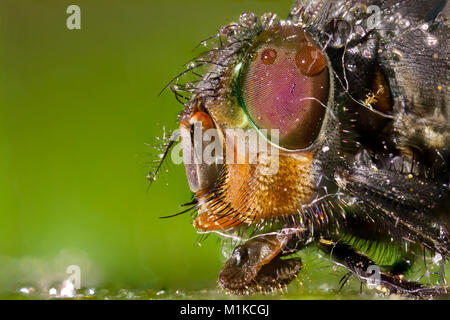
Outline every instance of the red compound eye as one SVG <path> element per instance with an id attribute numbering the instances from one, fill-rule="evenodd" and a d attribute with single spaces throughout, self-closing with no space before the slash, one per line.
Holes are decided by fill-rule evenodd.
<path id="1" fill-rule="evenodd" d="M 317 137 L 320 130 L 325 113 L 329 90 L 328 68 L 324 54 L 301 28 L 291 26 L 279 27 L 263 32 L 259 37 L 249 55 L 260 58 L 247 60 L 242 70 L 240 82 L 241 92 L 241 99 L 248 114 L 256 126 L 262 129 L 279 129 L 280 146 L 290 149 L 303 149 L 309 147 Z"/>

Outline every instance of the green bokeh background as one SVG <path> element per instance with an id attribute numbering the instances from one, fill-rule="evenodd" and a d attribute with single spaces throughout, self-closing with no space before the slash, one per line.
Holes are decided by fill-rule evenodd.
<path id="1" fill-rule="evenodd" d="M 220 0 L 167 1 L 109 0 L 0 0 L 0 271 L 0 292 L 11 292 L 22 286 L 50 286 L 53 273 L 64 273 L 67 265 L 76 264 L 81 266 L 83 284 L 87 286 L 109 286 L 147 289 L 176 288 L 191 290 L 215 287 L 217 274 L 223 262 L 219 243 L 214 237 L 197 245 L 198 238 L 188 215 L 166 220 L 157 217 L 177 212 L 180 204 L 190 200 L 190 194 L 182 167 L 171 164 L 167 166 L 168 171 L 147 192 L 148 184 L 145 178 L 153 151 L 150 147 L 163 132 L 163 127 L 176 128 L 176 116 L 181 107 L 170 92 L 158 93 L 174 75 L 182 71 L 186 62 L 193 58 L 193 49 L 200 41 L 217 32 L 220 26 L 236 20 L 243 11 L 253 11 L 259 14 L 270 11 L 286 16 L 291 5 L 290 0 Z M 66 25 L 66 9 L 71 3 L 81 6 L 81 30 L 67 30 Z"/>

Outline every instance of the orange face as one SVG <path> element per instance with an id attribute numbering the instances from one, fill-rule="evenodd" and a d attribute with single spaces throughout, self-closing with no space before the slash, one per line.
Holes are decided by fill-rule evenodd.
<path id="1" fill-rule="evenodd" d="M 200 196 L 199 200 L 202 204 L 199 210 L 199 214 L 193 223 L 196 228 L 206 231 L 221 229 L 227 229 L 244 224 L 251 224 L 279 217 L 286 217 L 295 213 L 300 203 L 308 203 L 312 201 L 314 192 L 312 152 L 294 156 L 280 155 L 280 167 L 277 173 L 273 175 L 262 175 L 264 165 L 246 164 L 232 164 L 225 167 L 219 182 L 217 190 L 204 196 Z"/>

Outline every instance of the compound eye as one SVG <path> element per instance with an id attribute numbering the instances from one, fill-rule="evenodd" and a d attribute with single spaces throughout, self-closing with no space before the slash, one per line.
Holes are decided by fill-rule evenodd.
<path id="1" fill-rule="evenodd" d="M 279 129 L 280 146 L 289 149 L 303 149 L 312 145 L 320 131 L 326 108 L 329 92 L 329 79 L 327 62 L 324 54 L 306 33 L 300 28 L 292 26 L 279 26 L 271 30 L 265 31 L 259 36 L 248 57 L 241 71 L 239 83 L 240 87 L 240 100 L 251 120 L 258 128 L 270 130 Z"/>

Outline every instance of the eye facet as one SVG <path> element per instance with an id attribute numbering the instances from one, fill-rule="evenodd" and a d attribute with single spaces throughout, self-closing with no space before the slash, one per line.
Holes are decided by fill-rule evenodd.
<path id="1" fill-rule="evenodd" d="M 303 149 L 309 147 L 315 140 L 320 130 L 325 113 L 325 106 L 328 100 L 329 84 L 327 62 L 323 53 L 306 33 L 300 28 L 292 26 L 279 26 L 261 33 L 250 51 L 240 74 L 239 84 L 240 88 L 240 101 L 252 121 L 259 129 L 279 129 L 280 146 L 289 149 Z"/>

